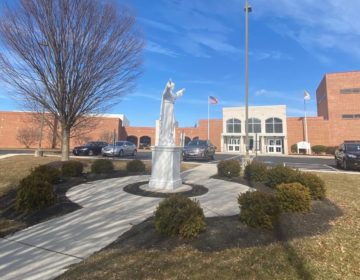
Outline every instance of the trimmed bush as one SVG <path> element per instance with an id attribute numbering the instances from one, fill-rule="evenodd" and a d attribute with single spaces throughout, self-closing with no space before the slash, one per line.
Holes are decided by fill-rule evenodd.
<path id="1" fill-rule="evenodd" d="M 41 209 L 52 204 L 55 200 L 55 193 L 51 184 L 42 177 L 42 175 L 39 176 L 35 174 L 31 174 L 20 181 L 20 185 L 17 192 L 16 201 L 16 206 L 17 210 L 24 211 L 31 211 Z"/>
<path id="2" fill-rule="evenodd" d="M 337 147 L 333 147 L 329 146 L 330 147 L 326 147 L 326 152 L 325 150 L 326 154 L 332 155 L 335 155 L 335 150 L 336 152 Z"/>
<path id="3" fill-rule="evenodd" d="M 222 160 L 217 164 L 218 174 L 219 176 L 224 177 L 229 177 L 229 178 L 233 177 L 237 177 L 240 175 L 240 171 L 241 169 L 240 164 L 238 160 Z"/>
<path id="4" fill-rule="evenodd" d="M 140 160 L 132 160 L 127 163 L 126 168 L 128 172 L 144 172 L 146 169 L 145 164 Z"/>
<path id="5" fill-rule="evenodd" d="M 279 205 L 281 209 L 287 212 L 302 212 L 304 213 L 309 211 L 311 206 L 311 198 L 310 193 L 308 188 L 296 182 L 294 183 L 281 184 L 276 187 L 277 190 L 276 195 Z"/>
<path id="6" fill-rule="evenodd" d="M 291 144 L 291 152 L 293 153 L 297 153 L 297 144 L 293 144 L 292 146 Z"/>
<path id="7" fill-rule="evenodd" d="M 250 164 L 246 165 L 244 172 L 244 175 L 247 180 L 252 181 L 258 182 L 262 182 L 266 181 L 267 175 L 267 165 L 261 162 L 256 161 L 252 161 Z"/>
<path id="8" fill-rule="evenodd" d="M 200 206 L 198 201 L 194 201 L 186 197 L 179 195 L 174 195 L 167 198 L 160 202 L 155 212 L 155 227 L 158 232 L 168 235 L 178 235 L 184 238 L 193 238 L 206 229 L 206 224 L 204 214 L 202 209 Z"/>
<path id="9" fill-rule="evenodd" d="M 320 145 L 316 145 L 311 147 L 313 153 L 318 154 L 320 154 L 325 153 L 326 149 L 326 146 Z"/>
<path id="10" fill-rule="evenodd" d="M 61 173 L 58 169 L 52 166 L 46 165 L 42 165 L 38 166 L 31 171 L 31 175 L 34 175 L 42 177 L 48 182 L 52 184 L 53 184 L 59 181 Z"/>
<path id="11" fill-rule="evenodd" d="M 62 166 L 62 173 L 64 176 L 73 177 L 80 177 L 83 171 L 83 165 L 81 162 L 77 161 L 66 161 L 68 162 L 64 162 Z"/>
<path id="12" fill-rule="evenodd" d="M 94 161 L 91 166 L 91 172 L 94 173 L 98 174 L 105 173 L 110 173 L 114 170 L 114 166 L 112 161 L 108 159 L 98 159 Z"/>
<path id="13" fill-rule="evenodd" d="M 304 172 L 298 172 L 296 177 L 293 181 L 298 182 L 308 188 L 310 192 L 311 197 L 316 200 L 320 199 L 324 199 L 326 194 L 325 183 L 322 179 L 315 174 Z"/>
<path id="14" fill-rule="evenodd" d="M 280 208 L 277 201 L 275 197 L 258 191 L 248 192 L 242 194 L 238 196 L 238 201 L 240 208 L 240 221 L 252 227 L 270 229 L 272 229 L 277 221 L 278 217 L 280 214 Z"/>
<path id="15" fill-rule="evenodd" d="M 294 182 L 297 175 L 297 171 L 289 167 L 287 167 L 282 165 L 278 165 L 273 168 L 269 169 L 267 172 L 266 185 L 272 188 L 274 188 L 278 185 L 284 183 L 289 183 Z"/>

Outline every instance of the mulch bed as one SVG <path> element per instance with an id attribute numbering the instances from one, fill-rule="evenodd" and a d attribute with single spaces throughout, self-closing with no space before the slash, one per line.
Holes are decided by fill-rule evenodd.
<path id="1" fill-rule="evenodd" d="M 142 181 L 144 182 L 140 182 L 128 185 L 124 187 L 124 191 L 134 195 L 142 196 L 146 197 L 150 197 L 165 198 L 175 194 L 190 197 L 200 196 L 205 194 L 209 191 L 208 190 L 207 188 L 201 185 L 192 184 L 186 183 L 186 185 L 190 186 L 191 190 L 180 192 L 173 193 L 155 192 L 144 190 L 140 188 L 143 184 L 144 185 L 148 183 L 148 181 Z"/>
<path id="2" fill-rule="evenodd" d="M 281 214 L 279 221 L 273 230 L 269 230 L 252 228 L 240 222 L 238 215 L 232 216 L 206 218 L 207 230 L 194 239 L 183 239 L 179 237 L 162 235 L 155 230 L 154 223 L 154 218 L 152 217 L 139 224 L 132 227 L 132 229 L 122 235 L 114 242 L 103 250 L 120 249 L 126 251 L 145 249 L 170 250 L 182 245 L 189 245 L 201 251 L 209 252 L 235 248 L 243 248 L 270 244 L 273 242 L 286 241 L 296 238 L 307 236 L 312 236 L 324 233 L 330 229 L 332 221 L 342 215 L 342 211 L 328 199 L 312 201 L 312 207 L 311 212 L 305 214 L 295 213 L 285 213 Z M 275 191 L 261 183 L 247 181 L 243 178 L 239 177 L 231 180 L 249 186 L 272 195 Z M 225 179 L 220 177 L 215 176 L 212 178 L 221 179 Z"/>
<path id="3" fill-rule="evenodd" d="M 325 199 L 320 201 L 312 201 L 312 211 L 306 214 L 290 213 L 285 213 L 281 215 L 278 225 L 272 230 L 257 229 L 249 227 L 239 221 L 238 215 L 225 217 L 220 217 L 206 218 L 207 227 L 206 231 L 200 234 L 198 238 L 192 239 L 184 239 L 177 237 L 169 237 L 161 234 L 156 231 L 153 224 L 153 218 L 150 218 L 139 224 L 132 227 L 132 229 L 122 235 L 114 242 L 103 250 L 118 248 L 124 250 L 150 249 L 169 250 L 181 245 L 189 245 L 201 251 L 216 251 L 233 248 L 258 246 L 280 241 L 285 241 L 304 236 L 311 236 L 323 233 L 329 230 L 331 226 L 331 222 L 342 214 L 341 210 L 329 200 Z M 101 179 L 119 177 L 129 174 L 115 174 L 96 176 L 92 174 L 90 179 L 85 177 L 77 178 L 68 178 L 67 181 L 56 185 L 57 200 L 55 204 L 45 209 L 31 213 L 25 214 L 16 213 L 14 206 L 16 192 L 12 191 L 0 198 L 0 217 L 22 221 L 28 226 L 77 210 L 80 206 L 68 200 L 65 194 L 70 188 L 84 182 Z M 250 183 L 241 178 L 231 180 L 244 184 L 249 185 L 259 190 L 267 192 L 274 191 L 260 183 Z"/>

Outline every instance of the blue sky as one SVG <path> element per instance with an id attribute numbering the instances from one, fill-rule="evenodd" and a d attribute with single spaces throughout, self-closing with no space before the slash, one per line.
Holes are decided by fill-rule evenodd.
<path id="1" fill-rule="evenodd" d="M 244 57 L 244 0 L 122 0 L 114 1 L 127 4 L 137 16 L 138 22 L 146 41 L 144 56 L 143 74 L 135 91 L 125 97 L 121 103 L 112 109 L 109 113 L 124 113 L 129 119 L 132 126 L 153 126 L 159 116 L 161 95 L 166 82 L 170 78 L 176 83 L 176 90 L 185 87 L 187 92 L 176 103 L 176 116 L 180 126 L 193 126 L 198 120 L 207 118 L 207 95 L 216 96 L 221 103 L 211 106 L 211 118 L 221 118 L 223 107 L 244 105 Z M 308 115 L 316 115 L 315 91 L 325 73 L 358 70 L 360 61 L 360 0 L 325 0 L 321 1 L 309 0 L 250 0 L 253 10 L 249 17 L 249 105 L 287 105 L 287 116 L 303 116 L 303 90 L 308 90 L 312 98 L 308 106 Z M 3 85 L 0 91 L 0 110 L 20 110 L 13 101 L 7 97 L 6 89 Z"/>

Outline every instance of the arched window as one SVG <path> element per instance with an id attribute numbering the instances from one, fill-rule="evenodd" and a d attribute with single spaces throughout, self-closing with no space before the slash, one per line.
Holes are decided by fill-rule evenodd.
<path id="1" fill-rule="evenodd" d="M 226 132 L 229 133 L 240 133 L 241 131 L 241 121 L 239 119 L 233 118 L 226 121 Z"/>
<path id="2" fill-rule="evenodd" d="M 248 132 L 251 133 L 261 133 L 261 120 L 256 118 L 250 118 L 248 121 Z"/>
<path id="3" fill-rule="evenodd" d="M 278 118 L 270 118 L 266 120 L 266 133 L 282 133 L 283 131 L 282 120 Z"/>

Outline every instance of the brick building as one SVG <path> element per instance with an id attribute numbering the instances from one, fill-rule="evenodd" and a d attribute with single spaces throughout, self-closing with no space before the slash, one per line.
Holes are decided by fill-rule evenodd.
<path id="1" fill-rule="evenodd" d="M 352 72 L 346 72 L 325 74 L 316 91 L 317 111 L 317 117 L 307 117 L 308 134 L 309 142 L 313 145 L 337 146 L 344 141 L 349 141 L 360 140 L 360 71 L 354 71 Z M 297 117 L 287 117 L 288 141 L 288 147 L 298 142 L 304 140 L 304 119 Z"/>
<path id="2" fill-rule="evenodd" d="M 317 116 L 307 117 L 308 139 L 312 146 L 316 145 L 335 146 L 346 140 L 360 140 L 360 71 L 325 74 L 316 91 L 317 109 Z M 254 131 L 249 134 L 250 146 L 254 150 L 257 146 L 260 153 L 287 153 L 288 147 L 296 143 L 304 140 L 304 117 L 286 117 L 285 106 L 264 106 L 250 107 L 249 124 Z M 95 127 L 86 133 L 72 138 L 71 147 L 89 140 L 107 139 L 115 132 L 117 139 L 133 141 L 138 146 L 142 143 L 155 144 L 156 132 L 156 127 L 133 127 L 123 114 L 109 114 L 94 118 Z M 223 119 L 210 119 L 210 140 L 218 147 L 218 151 L 244 152 L 244 127 L 243 108 L 239 107 L 223 108 Z M 19 134 L 27 128 L 40 131 L 39 117 L 30 112 L 0 112 L 0 148 L 23 148 L 24 144 L 19 142 Z M 182 135 L 188 141 L 196 137 L 206 140 L 208 131 L 208 120 L 199 120 L 197 127 L 177 127 L 175 135 L 178 146 Z M 55 145 L 59 148 L 59 140 L 55 138 L 54 129 L 44 125 L 42 147 L 48 148 Z M 241 132 L 231 132 L 227 130 L 231 123 L 233 128 L 241 126 Z M 40 144 L 36 138 L 29 147 L 36 148 Z M 260 127 L 260 132 L 255 133 L 256 127 Z M 274 128 L 273 132 L 269 131 L 270 125 Z M 281 131 L 274 131 L 280 128 L 281 122 Z"/>

